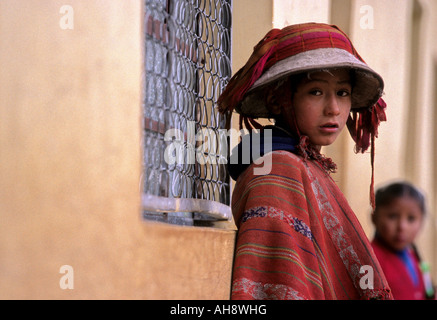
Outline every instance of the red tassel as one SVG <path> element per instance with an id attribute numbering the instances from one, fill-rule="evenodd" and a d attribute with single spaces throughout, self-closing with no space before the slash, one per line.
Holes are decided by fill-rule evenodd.
<path id="1" fill-rule="evenodd" d="M 372 137 L 378 137 L 378 128 L 381 121 L 386 121 L 386 116 L 385 112 L 386 104 L 381 97 L 376 104 L 370 109 L 372 110 L 367 109 L 363 110 L 360 109 L 352 110 L 350 115 L 347 121 L 347 126 L 352 138 L 356 142 L 355 151 L 357 153 L 364 153 L 368 149 L 371 144 Z"/>
<path id="2" fill-rule="evenodd" d="M 378 128 L 381 121 L 386 121 L 386 113 L 385 115 L 386 103 L 381 97 L 376 104 L 371 109 L 361 110 L 353 110 L 347 121 L 347 127 L 352 137 L 356 144 L 355 149 L 355 153 L 364 153 L 371 146 L 371 167 L 372 173 L 371 173 L 370 196 L 370 203 L 373 209 L 375 208 L 374 179 L 375 142 L 375 140 L 378 136 Z"/>

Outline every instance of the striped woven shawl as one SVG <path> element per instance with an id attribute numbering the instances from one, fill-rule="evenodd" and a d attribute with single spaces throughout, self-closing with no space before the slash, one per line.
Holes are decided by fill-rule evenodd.
<path id="1" fill-rule="evenodd" d="M 271 154 L 272 170 L 270 174 L 257 176 L 253 174 L 254 163 L 239 176 L 233 195 L 232 207 L 235 220 L 239 229 L 233 270 L 232 299 L 392 299 L 387 283 L 367 238 L 359 222 L 341 192 L 330 177 L 317 163 L 310 160 L 304 161 L 298 156 L 286 151 L 275 151 Z"/>

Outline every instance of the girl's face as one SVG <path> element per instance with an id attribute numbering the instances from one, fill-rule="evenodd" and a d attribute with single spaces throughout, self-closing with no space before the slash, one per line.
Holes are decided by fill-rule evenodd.
<path id="1" fill-rule="evenodd" d="M 296 119 L 296 123 L 301 134 L 307 135 L 314 146 L 319 147 L 332 144 L 336 139 L 344 127 L 351 109 L 351 95 L 352 91 L 349 71 L 345 69 L 340 69 L 327 72 L 318 72 L 311 74 L 310 79 L 306 78 L 299 83 L 293 98 L 293 106 Z M 293 128 L 293 117 L 292 110 L 285 108 L 282 114 L 289 125 Z"/>
<path id="2" fill-rule="evenodd" d="M 379 207 L 372 217 L 376 230 L 378 234 L 384 242 L 387 245 L 394 250 L 399 251 L 412 244 L 421 227 L 423 218 L 423 214 L 419 205 L 415 199 L 409 196 L 396 198 L 388 205 Z"/>

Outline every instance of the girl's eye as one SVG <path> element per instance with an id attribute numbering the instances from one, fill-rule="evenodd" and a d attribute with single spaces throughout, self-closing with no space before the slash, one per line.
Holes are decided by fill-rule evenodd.
<path id="1" fill-rule="evenodd" d="M 387 216 L 388 219 L 390 220 L 394 220 L 398 219 L 398 214 L 393 212 L 391 214 L 390 212 Z"/>
<path id="2" fill-rule="evenodd" d="M 349 91 L 345 90 L 341 90 L 337 92 L 337 95 L 341 97 L 346 97 L 350 95 Z"/>
<path id="3" fill-rule="evenodd" d="M 312 95 L 318 96 L 322 95 L 322 91 L 317 89 L 313 89 L 315 90 L 311 90 L 310 93 Z"/>
<path id="4" fill-rule="evenodd" d="M 415 222 L 416 221 L 416 217 L 413 215 L 409 215 L 407 219 L 408 222 L 411 223 Z"/>

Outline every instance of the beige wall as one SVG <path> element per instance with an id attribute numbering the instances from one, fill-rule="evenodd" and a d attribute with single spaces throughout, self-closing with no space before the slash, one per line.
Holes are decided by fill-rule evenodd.
<path id="1" fill-rule="evenodd" d="M 73 0 L 68 2 L 74 11 L 74 30 L 63 30 L 60 26 L 60 9 L 66 2 L 54 0 L 5 0 L 0 2 L 0 102 L 0 141 L 2 146 L 0 159 L 0 298 L 5 299 L 104 299 L 228 299 L 230 290 L 230 280 L 235 234 L 235 229 L 188 228 L 147 222 L 140 220 L 141 128 L 141 105 L 142 35 L 141 30 L 142 0 L 97 1 Z M 64 265 L 72 265 L 74 274 L 74 289 L 61 290 L 59 269 Z M 254 8 L 253 19 L 262 11 L 263 6 Z M 245 42 L 237 34 L 236 39 L 241 43 Z"/>
<path id="2" fill-rule="evenodd" d="M 136 265 L 133 255 L 142 233 L 138 219 L 139 206 L 138 179 L 140 167 L 139 138 L 139 107 L 140 46 L 138 27 L 140 19 L 138 1 L 114 2 L 103 7 L 83 1 L 71 1 L 75 22 L 73 30 L 62 30 L 59 23 L 62 16 L 59 12 L 64 1 L 31 1 L 22 0 L 0 2 L 0 64 L 1 138 L 0 197 L 0 297 L 5 298 L 122 297 L 131 294 L 127 286 L 119 287 L 124 279 L 133 281 L 136 270 L 131 275 L 126 267 Z M 75 289 L 63 291 L 59 288 L 60 266 L 70 264 L 75 270 Z M 118 12 L 124 12 L 127 22 L 123 23 Z"/>
<path id="3" fill-rule="evenodd" d="M 327 23 L 329 22 L 330 10 L 330 1 L 322 0 L 293 0 L 289 1 L 279 0 L 273 0 L 273 24 L 275 28 L 282 28 L 289 25 L 314 21 L 314 22 Z"/>

